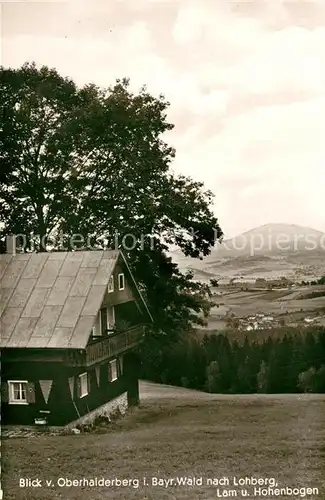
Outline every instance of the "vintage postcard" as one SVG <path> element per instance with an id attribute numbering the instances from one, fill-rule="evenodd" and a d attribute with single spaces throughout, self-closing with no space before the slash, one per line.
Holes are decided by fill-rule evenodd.
<path id="1" fill-rule="evenodd" d="M 213 500 L 221 498 L 325 500 L 325 218 L 324 214 L 325 158 L 325 0 L 1 0 L 0 5 L 0 237 L 1 500 L 166 500 Z"/>

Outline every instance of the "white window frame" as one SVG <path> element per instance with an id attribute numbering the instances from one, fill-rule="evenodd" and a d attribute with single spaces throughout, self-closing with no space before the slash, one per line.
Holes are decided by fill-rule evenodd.
<path id="1" fill-rule="evenodd" d="M 108 307 L 107 308 L 107 329 L 110 330 L 114 327 L 115 323 L 115 309 L 113 304 L 112 306 Z M 109 322 L 109 311 L 110 307 L 112 311 L 112 326 Z"/>
<path id="2" fill-rule="evenodd" d="M 112 382 L 118 379 L 118 374 L 117 359 L 114 359 L 109 362 L 110 370 L 110 382 Z M 113 377 L 113 373 L 112 368 L 114 365 L 114 370 L 116 375 L 117 376 Z"/>
<path id="3" fill-rule="evenodd" d="M 88 373 L 86 372 L 79 374 L 80 389 L 80 393 L 79 397 L 82 398 L 88 395 L 89 394 L 88 381 Z M 86 376 L 86 392 L 82 392 L 82 379 L 85 378 Z"/>
<path id="4" fill-rule="evenodd" d="M 119 273 L 118 276 L 118 289 L 120 290 L 124 290 L 125 288 L 125 278 L 124 273 Z M 122 278 L 123 284 L 123 285 L 121 288 L 120 283 L 120 278 Z"/>
<path id="5" fill-rule="evenodd" d="M 8 380 L 8 400 L 9 404 L 20 404 L 24 405 L 28 404 L 27 396 L 28 386 L 28 381 L 24 380 Z M 27 399 L 15 399 L 14 394 L 14 384 L 25 384 L 26 386 L 25 390 L 26 398 Z M 21 387 L 20 390 L 21 392 Z"/>
<path id="6" fill-rule="evenodd" d="M 114 292 L 114 275 L 112 274 L 109 280 L 109 283 L 107 289 L 109 294 L 110 293 Z"/>

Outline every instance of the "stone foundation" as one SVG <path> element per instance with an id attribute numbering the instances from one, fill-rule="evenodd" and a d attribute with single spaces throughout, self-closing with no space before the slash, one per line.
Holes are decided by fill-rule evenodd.
<path id="1" fill-rule="evenodd" d="M 60 427 L 48 426 L 1 426 L 0 429 L 0 436 L 9 438 L 14 437 L 36 437 L 44 434 L 51 435 L 59 435 L 63 433 L 67 430 L 78 428 L 85 425 L 91 425 L 96 418 L 100 416 L 108 417 L 117 413 L 124 415 L 128 409 L 127 393 L 126 392 L 105 404 L 86 414 L 80 418 L 71 422 L 65 426 Z"/>
<path id="2" fill-rule="evenodd" d="M 63 429 L 70 429 L 86 425 L 92 424 L 95 419 L 99 416 L 104 416 L 108 417 L 113 414 L 119 411 L 121 415 L 125 414 L 128 408 L 127 394 L 126 392 L 116 398 L 115 398 L 101 406 L 68 424 Z"/>

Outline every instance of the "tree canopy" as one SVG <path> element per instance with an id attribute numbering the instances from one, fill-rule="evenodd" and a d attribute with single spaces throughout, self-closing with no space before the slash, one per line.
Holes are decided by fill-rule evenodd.
<path id="1" fill-rule="evenodd" d="M 10 233 L 25 235 L 25 248 L 37 250 L 95 248 L 105 243 L 108 247 L 122 245 L 140 286 L 147 291 L 147 299 L 154 318 L 156 331 L 167 334 L 171 337 L 202 323 L 202 314 L 207 313 L 210 305 L 208 287 L 194 281 L 191 274 L 182 274 L 167 254 L 168 245 L 176 245 L 185 255 L 201 258 L 209 253 L 216 240 L 222 239 L 222 231 L 212 211 L 213 194 L 191 178 L 173 173 L 170 167 L 176 152 L 162 138 L 164 132 L 171 130 L 173 125 L 167 122 L 167 111 L 169 104 L 163 96 L 153 97 L 144 86 L 137 94 L 131 91 L 128 79 L 117 80 L 113 86 L 103 89 L 91 84 L 79 88 L 72 80 L 61 76 L 56 70 L 44 66 L 38 69 L 34 63 L 27 63 L 18 69 L 1 68 L 0 103 L 2 120 L 0 135 L 0 160 L 1 164 L 0 211 L 1 238 Z"/>
<path id="2" fill-rule="evenodd" d="M 143 360 L 143 370 L 142 377 L 160 383 L 165 383 L 214 393 L 243 394 L 262 393 L 266 394 L 310 392 L 317 393 L 325 393 L 325 330 L 322 326 L 312 330 L 303 328 L 288 334 L 284 330 L 280 336 L 271 331 L 268 338 L 261 336 L 257 341 L 251 338 L 240 336 L 237 341 L 230 337 L 228 331 L 211 333 L 203 336 L 189 336 L 174 343 L 162 355 L 158 355 L 153 359 L 146 356 Z"/>

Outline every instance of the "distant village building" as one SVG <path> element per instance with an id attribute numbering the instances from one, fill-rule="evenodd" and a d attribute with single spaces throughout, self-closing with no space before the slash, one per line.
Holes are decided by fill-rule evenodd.
<path id="1" fill-rule="evenodd" d="M 264 278 L 257 278 L 255 282 L 256 287 L 261 288 L 267 288 L 268 285 L 267 282 Z"/>
<path id="2" fill-rule="evenodd" d="M 255 286 L 259 288 L 263 288 L 271 290 L 271 289 L 276 288 L 282 288 L 291 286 L 294 284 L 290 279 L 289 281 L 286 277 L 282 277 L 278 279 L 265 280 L 267 279 L 261 278 L 257 278 L 255 282 Z"/>

